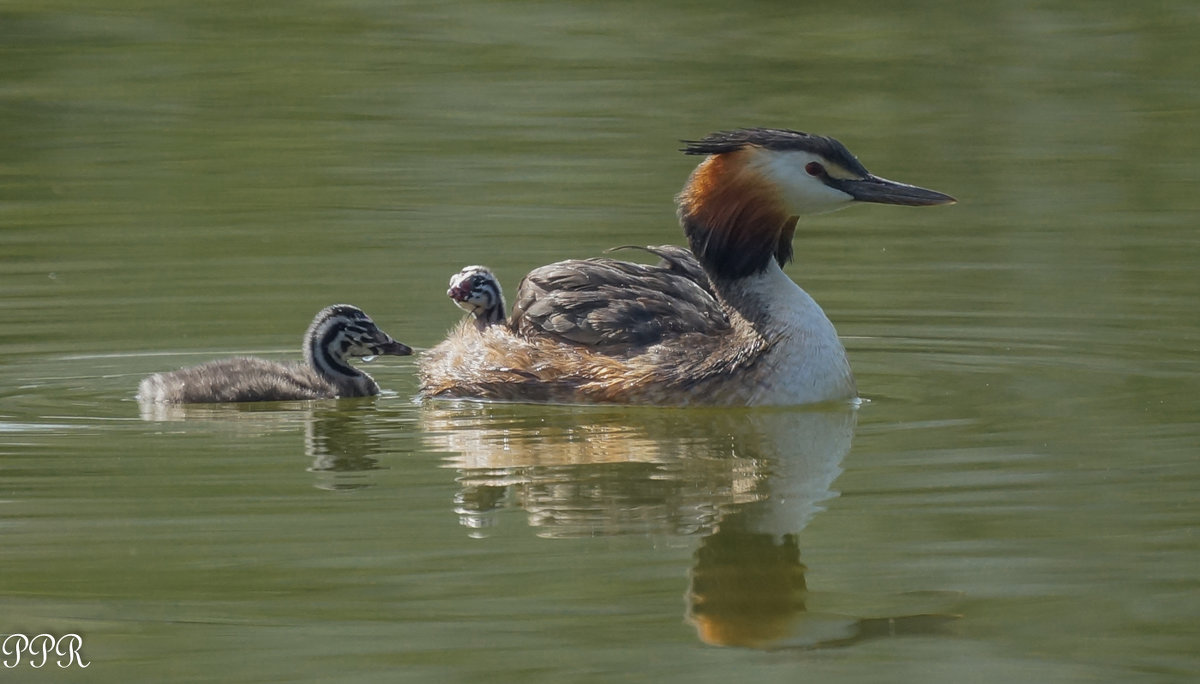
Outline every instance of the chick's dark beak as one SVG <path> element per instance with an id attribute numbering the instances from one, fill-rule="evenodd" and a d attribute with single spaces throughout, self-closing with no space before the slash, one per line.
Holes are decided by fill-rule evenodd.
<path id="1" fill-rule="evenodd" d="M 389 337 L 386 341 L 372 346 L 377 355 L 393 355 L 400 356 L 411 355 L 413 351 L 410 347 Z"/>

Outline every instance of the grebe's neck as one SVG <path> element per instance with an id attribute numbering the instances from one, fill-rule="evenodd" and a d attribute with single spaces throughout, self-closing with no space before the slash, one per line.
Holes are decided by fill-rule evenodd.
<path id="1" fill-rule="evenodd" d="M 771 265 L 781 266 L 791 259 L 796 216 L 790 214 L 774 183 L 764 176 L 763 168 L 754 162 L 751 149 L 707 157 L 693 172 L 677 199 L 679 218 L 692 250 L 713 280 L 734 281 L 763 272 Z"/>
<path id="2" fill-rule="evenodd" d="M 857 391 L 845 350 L 832 323 L 815 300 L 787 276 L 774 260 L 762 272 L 736 279 L 713 279 L 713 287 L 727 311 L 742 318 L 767 345 L 765 352 L 756 364 L 757 371 L 743 384 L 754 389 L 746 399 L 756 405 L 790 405 L 852 399 Z"/>
<path id="3" fill-rule="evenodd" d="M 785 273 L 773 259 L 761 272 L 735 279 L 715 277 L 711 279 L 714 291 L 726 309 L 737 314 L 757 330 L 764 334 L 797 328 L 812 328 L 815 322 L 833 328 L 818 304 Z"/>
<path id="4" fill-rule="evenodd" d="M 477 314 L 474 319 L 475 327 L 481 331 L 490 326 L 497 323 L 504 323 L 507 319 L 503 297 L 498 293 L 498 300 L 493 306 L 482 311 Z"/>
<path id="5" fill-rule="evenodd" d="M 692 250 L 706 272 L 718 299 L 732 317 L 740 317 L 767 346 L 751 381 L 745 381 L 754 388 L 747 401 L 758 404 L 798 404 L 853 398 L 856 388 L 846 355 L 835 328 L 816 301 L 784 274 L 782 266 L 791 259 L 796 218 L 763 167 L 750 157 L 751 149 L 710 156 L 698 166 L 677 198 L 680 220 Z"/>
<path id="6" fill-rule="evenodd" d="M 313 329 L 305 340 L 304 351 L 305 362 L 319 376 L 337 389 L 340 396 L 355 396 L 371 393 L 370 388 L 377 387 L 371 378 L 348 363 L 344 353 L 351 344 L 343 325 L 327 324 Z"/>

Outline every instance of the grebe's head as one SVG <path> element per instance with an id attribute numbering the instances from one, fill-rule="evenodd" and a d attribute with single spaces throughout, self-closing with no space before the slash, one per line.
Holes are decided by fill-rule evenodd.
<path id="1" fill-rule="evenodd" d="M 791 258 L 791 242 L 796 216 L 834 211 L 858 202 L 919 206 L 955 203 L 955 198 L 942 193 L 873 176 L 838 140 L 785 129 L 748 128 L 711 134 L 701 140 L 687 141 L 681 151 L 691 155 L 706 155 L 678 196 L 679 212 L 694 253 L 719 276 L 738 278 L 766 269 L 773 255 L 781 265 Z"/>
<path id="2" fill-rule="evenodd" d="M 325 308 L 316 315 L 306 335 L 306 354 L 316 359 L 328 359 L 337 364 L 344 365 L 348 357 L 372 357 L 382 355 L 412 355 L 412 348 L 395 340 L 377 326 L 367 314 L 355 306 L 339 304 Z"/>
<path id="3" fill-rule="evenodd" d="M 773 187 L 779 201 L 790 215 L 822 213 L 842 208 L 855 201 L 913 206 L 923 206 L 955 203 L 954 197 L 936 191 L 892 181 L 873 175 L 838 140 L 785 129 L 752 128 L 716 133 L 697 141 L 687 141 L 682 151 L 691 155 L 709 155 L 704 164 L 735 167 L 743 174 L 756 177 L 759 182 Z M 726 173 L 734 169 L 721 169 Z"/>
<path id="4" fill-rule="evenodd" d="M 476 265 L 466 267 L 451 277 L 447 294 L 458 307 L 474 315 L 477 319 L 496 320 L 504 318 L 504 308 L 503 295 L 498 279 L 488 268 Z"/>

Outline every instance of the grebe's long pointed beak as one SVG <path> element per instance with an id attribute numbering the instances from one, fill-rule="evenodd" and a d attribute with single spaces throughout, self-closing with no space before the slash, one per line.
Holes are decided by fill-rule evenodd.
<path id="1" fill-rule="evenodd" d="M 852 196 L 856 201 L 911 206 L 930 206 L 956 203 L 956 199 L 949 195 L 932 190 L 889 180 L 869 174 L 865 179 L 849 179 L 827 178 L 827 184 Z"/>
<path id="2" fill-rule="evenodd" d="M 389 337 L 385 342 L 372 344 L 372 350 L 378 355 L 395 355 L 400 356 L 411 355 L 413 351 L 410 347 Z"/>

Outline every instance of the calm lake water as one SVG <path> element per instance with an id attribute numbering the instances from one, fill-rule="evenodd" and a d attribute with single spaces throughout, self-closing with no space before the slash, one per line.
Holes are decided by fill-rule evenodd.
<path id="1" fill-rule="evenodd" d="M 7 2 L 0 23 L 0 634 L 80 634 L 89 668 L 2 666 L 5 681 L 872 682 L 1177 682 L 1200 678 L 1200 198 L 1200 15 L 1194 2 L 921 2 L 901 7 L 799 3 L 234 3 L 63 2 Z M 696 160 L 677 153 L 679 139 L 754 124 L 836 135 L 875 173 L 957 195 L 960 205 L 930 209 L 867 206 L 802 221 L 790 274 L 821 302 L 843 335 L 865 402 L 820 410 L 718 411 L 418 403 L 412 359 L 379 359 L 369 369 L 388 392 L 374 399 L 142 412 L 132 397 L 141 376 L 239 352 L 293 359 L 311 315 L 330 302 L 357 303 L 404 343 L 429 348 L 460 318 L 444 295 L 447 277 L 467 262 L 492 265 L 511 292 L 530 267 L 623 244 L 681 242 L 671 200 Z"/>

